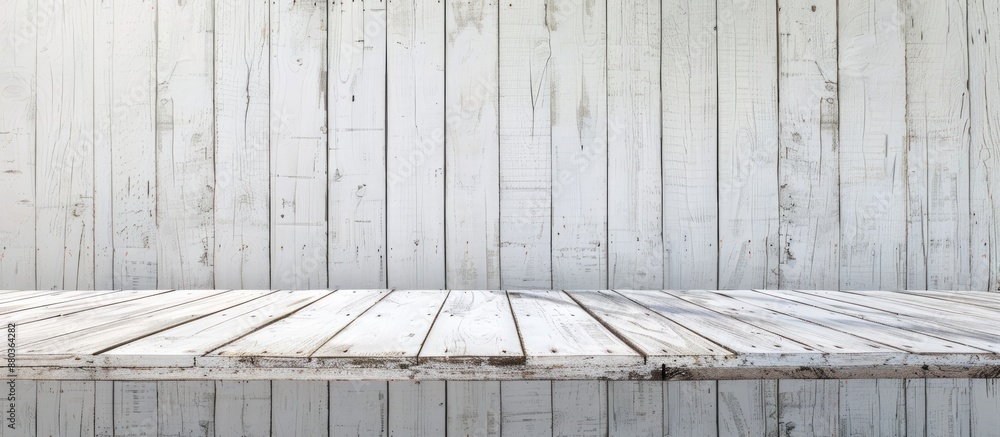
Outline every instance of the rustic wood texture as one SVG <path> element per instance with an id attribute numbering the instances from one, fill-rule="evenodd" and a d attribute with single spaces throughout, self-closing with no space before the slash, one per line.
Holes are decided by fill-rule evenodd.
<path id="1" fill-rule="evenodd" d="M 1000 233 L 1000 229 L 995 225 L 1000 219 L 1000 202 L 994 194 L 1000 191 L 1000 137 L 1000 113 L 988 103 L 1000 99 L 1000 63 L 997 59 L 996 53 L 1000 44 L 1000 33 L 987 31 L 1000 23 L 1000 8 L 985 0 L 970 0 L 968 4 L 970 120 L 971 129 L 970 172 L 972 238 L 971 289 L 987 291 L 1000 291 Z"/>

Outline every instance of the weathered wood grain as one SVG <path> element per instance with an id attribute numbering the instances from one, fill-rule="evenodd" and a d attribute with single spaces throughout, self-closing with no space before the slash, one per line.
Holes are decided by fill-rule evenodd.
<path id="1" fill-rule="evenodd" d="M 329 436 L 329 383 L 325 381 L 271 381 L 271 437 L 318 437 Z"/>
<path id="2" fill-rule="evenodd" d="M 93 195 L 94 217 L 94 270 L 95 290 L 114 289 L 114 235 L 114 196 L 112 164 L 112 145 L 111 128 L 114 117 L 114 102 L 112 90 L 112 80 L 114 44 L 114 0 L 95 0 L 94 7 L 93 35 L 94 39 L 93 68 L 94 91 L 93 100 L 93 126 L 94 186 Z M 97 430 L 99 436 L 102 430 Z"/>
<path id="3" fill-rule="evenodd" d="M 330 436 L 374 436 L 383 437 L 388 436 L 388 382 L 350 382 L 330 381 Z"/>
<path id="4" fill-rule="evenodd" d="M 456 290 L 450 292 L 420 349 L 419 360 L 467 361 L 523 362 L 524 356 L 520 342 L 520 338 L 508 298 L 503 291 L 468 291 Z"/>
<path id="5" fill-rule="evenodd" d="M 909 401 L 906 396 L 904 385 L 905 380 L 877 379 L 858 379 L 856 380 L 840 380 L 839 385 L 839 428 L 842 435 L 875 436 L 910 435 L 907 429 Z"/>
<path id="6" fill-rule="evenodd" d="M 777 380 L 725 380 L 717 382 L 718 396 L 718 416 L 719 436 L 738 437 L 751 435 L 756 436 L 779 437 L 778 424 L 779 426 L 777 391 Z"/>
<path id="7" fill-rule="evenodd" d="M 663 288 L 663 210 L 661 146 L 661 37 L 661 8 L 659 0 L 625 0 L 608 10 L 607 24 L 608 166 L 608 265 L 609 288 L 656 289 Z"/>
<path id="8" fill-rule="evenodd" d="M 779 435 L 783 437 L 806 436 L 828 436 L 840 435 L 838 410 L 839 400 L 839 382 L 835 380 L 779 380 L 778 385 L 778 419 Z"/>
<path id="9" fill-rule="evenodd" d="M 329 106 L 329 268 L 330 288 L 386 288 L 386 105 L 386 3 L 382 1 L 331 1 L 329 15 L 330 29 L 328 33 L 329 69 L 327 86 Z"/>
<path id="10" fill-rule="evenodd" d="M 966 0 L 930 2 L 912 1 L 907 3 L 906 40 L 906 110 L 907 144 L 906 165 L 908 205 L 907 248 L 907 289 L 966 289 L 970 287 L 970 185 L 969 62 Z"/>
<path id="11" fill-rule="evenodd" d="M 1000 49 L 1000 33 L 988 31 L 1000 24 L 1000 7 L 987 0 L 968 0 L 968 41 L 971 142 L 970 163 L 971 248 L 972 252 L 970 288 L 977 290 L 1000 291 L 1000 229 L 995 224 L 1000 221 L 1000 201 L 995 195 L 1000 192 L 1000 119 L 1000 111 L 995 110 L 988 102 L 1000 100 L 1000 64 L 995 53 Z"/>
<path id="12" fill-rule="evenodd" d="M 216 287 L 240 289 L 270 289 L 270 196 L 269 163 L 270 39 L 269 4 L 268 0 L 216 0 L 214 14 L 215 62 L 214 66 L 215 154 L 214 214 L 215 218 L 214 281 Z"/>
<path id="13" fill-rule="evenodd" d="M 446 284 L 448 289 L 495 289 L 500 287 L 499 143 L 499 97 L 498 78 L 499 46 L 499 3 L 492 0 L 450 0 L 445 2 L 445 30 L 446 34 L 445 67 L 447 78 L 445 85 L 445 207 Z"/>
<path id="14" fill-rule="evenodd" d="M 609 435 L 650 436 L 664 436 L 664 406 L 663 383 L 658 381 L 609 381 L 608 386 L 608 401 Z"/>
<path id="15" fill-rule="evenodd" d="M 775 288 L 778 283 L 779 257 L 778 167 L 777 42 L 776 2 L 747 2 L 735 0 L 719 0 L 718 5 L 718 116 L 719 288 Z"/>
<path id="16" fill-rule="evenodd" d="M 109 41 L 98 41 L 105 46 L 98 61 L 109 65 L 99 67 L 109 82 L 94 89 L 110 96 L 110 118 L 106 133 L 110 143 L 110 168 L 95 169 L 96 173 L 111 172 L 113 248 L 113 288 L 130 290 L 157 288 L 156 173 L 156 76 L 156 2 L 151 0 L 125 2 L 114 1 L 110 8 L 99 8 L 100 13 L 111 15 L 96 17 L 99 21 L 112 27 Z"/>
<path id="17" fill-rule="evenodd" d="M 301 2 L 294 0 L 279 0 L 270 6 L 270 236 L 271 287 L 305 289 L 328 287 L 327 154 L 327 2 Z"/>
<path id="18" fill-rule="evenodd" d="M 446 431 L 446 381 L 389 381 L 389 401 L 388 420 L 390 436 L 435 436 L 444 435 Z"/>
<path id="19" fill-rule="evenodd" d="M 584 436 L 605 437 L 609 435 L 608 388 L 608 381 L 590 381 L 552 381 L 552 417 L 553 435 L 560 436 Z"/>
<path id="20" fill-rule="evenodd" d="M 114 437 L 114 410 L 115 408 L 113 399 L 115 390 L 114 386 L 116 382 L 108 380 L 95 382 L 95 412 L 94 423 L 95 437 Z"/>
<path id="21" fill-rule="evenodd" d="M 157 435 L 158 431 L 157 382 L 141 381 L 114 381 L 113 406 L 113 436 L 136 437 Z"/>
<path id="22" fill-rule="evenodd" d="M 778 18 L 779 38 L 778 119 L 779 125 L 778 186 L 780 215 L 779 286 L 783 288 L 838 288 L 840 260 L 839 173 L 839 128 L 837 46 L 837 0 L 812 2 L 778 1 Z"/>
<path id="23" fill-rule="evenodd" d="M 160 436 L 213 436 L 216 432 L 215 416 L 216 388 L 214 381 L 159 381 L 157 385 L 157 431 Z"/>
<path id="24" fill-rule="evenodd" d="M 503 47 L 499 52 L 500 230 L 500 262 L 501 286 L 505 289 L 547 289 L 552 287 L 552 195 L 553 179 L 552 164 L 550 86 L 550 60 L 552 54 L 546 20 L 546 4 L 542 2 L 500 2 L 499 31 Z"/>
<path id="25" fill-rule="evenodd" d="M 37 435 L 48 436 L 72 436 L 91 437 L 95 436 L 95 381 L 37 381 L 36 386 L 36 395 L 37 409 L 36 413 Z"/>
<path id="26" fill-rule="evenodd" d="M 970 379 L 970 386 L 971 397 L 970 402 L 970 433 L 975 436 L 990 437 L 1000 436 L 1000 418 L 997 413 L 1000 412 L 1000 393 L 998 385 L 1000 381 L 993 379 Z"/>
<path id="27" fill-rule="evenodd" d="M 447 435 L 496 437 L 500 437 L 501 427 L 501 383 L 497 381 L 448 381 L 446 385 Z"/>
<path id="28" fill-rule="evenodd" d="M 661 2 L 661 34 L 662 152 L 664 261 L 665 265 L 664 286 L 671 289 L 702 288 L 717 288 L 719 268 L 718 171 L 718 71 L 716 3 L 693 0 L 666 0 Z"/>
<path id="29" fill-rule="evenodd" d="M 0 49 L 0 88 L 5 90 L 0 97 L 0 181 L 4 189 L 0 191 L 0 207 L 4 212 L 0 221 L 0 281 L 0 289 L 36 289 L 35 267 L 36 263 L 35 220 L 36 192 L 35 188 L 36 156 L 36 102 L 37 82 L 36 78 L 38 33 L 37 3 L 29 0 L 4 0 L 0 5 L 0 9 L 6 12 L 0 20 L 0 37 L 4 42 Z"/>
<path id="30" fill-rule="evenodd" d="M 37 262 L 35 270 L 37 289 L 93 289 L 95 280 L 94 251 L 94 50 L 95 39 L 93 32 L 95 4 L 91 1 L 68 1 L 46 0 L 38 3 L 38 9 L 44 12 L 44 19 L 37 23 L 37 94 L 35 147 L 33 151 L 36 170 L 35 238 Z M 15 39 L 15 48 L 21 41 Z"/>
<path id="31" fill-rule="evenodd" d="M 445 158 L 444 154 L 445 124 L 445 5 L 440 2 L 394 0 L 387 3 L 387 79 L 386 116 L 387 136 L 386 192 L 388 204 L 393 206 L 387 211 L 388 283 L 389 288 L 445 289 Z"/>
<path id="32" fill-rule="evenodd" d="M 549 33 L 550 54 L 547 85 L 549 89 L 552 154 L 552 287 L 559 289 L 605 289 L 608 284 L 608 237 L 607 233 L 608 201 L 608 178 L 607 65 L 606 4 L 602 2 L 581 2 L 573 0 L 551 0 L 546 5 L 546 22 Z"/>
<path id="33" fill-rule="evenodd" d="M 719 435 L 718 426 L 718 394 L 716 381 L 668 381 L 663 383 L 663 436 L 703 436 L 707 437 Z"/>
<path id="34" fill-rule="evenodd" d="M 156 172 L 157 280 L 157 287 L 214 289 L 215 220 L 214 202 L 215 198 L 214 95 L 214 2 L 210 0 L 192 0 L 185 2 L 157 2 L 156 89 L 156 155 Z"/>
<path id="35" fill-rule="evenodd" d="M 214 415 L 216 436 L 221 437 L 269 437 L 271 427 L 271 381 L 240 381 L 215 381 L 215 411 Z"/>
<path id="36" fill-rule="evenodd" d="M 560 435 L 553 432 L 553 381 L 502 381 L 500 385 L 501 405 L 501 428 L 503 435 L 522 436 L 528 436 L 539 435 L 543 436 Z"/>
<path id="37" fill-rule="evenodd" d="M 841 232 L 840 255 L 840 289 L 880 289 L 893 290 L 906 288 L 907 256 L 906 175 L 906 88 L 904 11 L 900 2 L 887 2 L 875 0 L 841 0 L 838 5 L 840 140 L 840 224 Z"/>
<path id="38" fill-rule="evenodd" d="M 926 379 L 926 429 L 927 435 L 942 436 L 970 436 L 971 414 L 970 404 L 971 400 L 970 387 L 970 379 L 962 378 L 958 379 Z"/>
<path id="39" fill-rule="evenodd" d="M 926 380 L 924 379 L 904 379 L 905 401 L 906 435 L 926 435 Z"/>

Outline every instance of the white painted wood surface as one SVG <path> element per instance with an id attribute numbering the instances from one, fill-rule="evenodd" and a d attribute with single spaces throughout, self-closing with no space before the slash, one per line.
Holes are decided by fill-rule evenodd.
<path id="1" fill-rule="evenodd" d="M 995 55 L 1000 42 L 998 33 L 987 31 L 1000 23 L 1000 9 L 986 0 L 969 0 L 968 5 L 968 43 L 971 139 L 970 164 L 971 250 L 971 288 L 977 290 L 1000 291 L 1000 257 L 1000 231 L 995 225 L 1000 215 L 1000 201 L 994 195 L 1000 182 L 996 176 L 1000 170 L 1000 129 L 1000 113 L 988 104 L 991 98 L 995 101 L 1000 97 L 1000 66 Z"/>
<path id="2" fill-rule="evenodd" d="M 553 435 L 566 436 L 608 436 L 609 427 L 608 404 L 608 381 L 552 381 L 552 412 Z"/>
<path id="3" fill-rule="evenodd" d="M 133 437 L 157 435 L 158 431 L 157 382 L 141 381 L 114 381 L 113 397 L 113 435 Z"/>
<path id="4" fill-rule="evenodd" d="M 608 179 L 608 169 L 607 66 L 606 4 L 602 2 L 581 3 L 575 0 L 555 0 L 546 3 L 546 24 L 549 31 L 550 56 L 548 62 L 553 183 L 552 188 L 552 289 L 608 288 Z"/>
<path id="5" fill-rule="evenodd" d="M 926 429 L 927 435 L 942 436 L 970 436 L 971 414 L 970 379 L 960 378 L 957 379 L 927 379 L 926 384 Z"/>
<path id="6" fill-rule="evenodd" d="M 216 434 L 215 416 L 216 388 L 214 381 L 159 381 L 157 385 L 156 393 L 157 417 L 157 434 L 165 436 L 211 436 Z"/>
<path id="7" fill-rule="evenodd" d="M 329 436 L 329 384 L 325 381 L 272 381 L 271 386 L 272 397 L 271 420 L 271 437 L 284 437 Z"/>
<path id="8" fill-rule="evenodd" d="M 839 130 L 837 42 L 837 0 L 811 2 L 778 1 L 779 56 L 778 103 L 779 140 L 778 171 L 780 220 L 779 287 L 789 284 L 802 288 L 835 289 L 839 287 L 840 245 L 839 194 Z"/>
<path id="9" fill-rule="evenodd" d="M 833 380 L 778 380 L 778 422 L 779 436 L 786 437 L 805 436 L 828 436 L 841 435 L 838 412 L 839 404 L 839 381 Z"/>
<path id="10" fill-rule="evenodd" d="M 277 288 L 310 289 L 328 287 L 328 234 L 327 125 L 327 2 L 301 2 L 293 0 L 282 0 L 270 4 L 270 179 L 271 285 Z"/>
<path id="11" fill-rule="evenodd" d="M 719 436 L 718 423 L 718 394 L 716 381 L 669 381 L 663 383 L 663 436 L 707 436 Z"/>
<path id="12" fill-rule="evenodd" d="M 774 288 L 778 285 L 779 255 L 778 147 L 777 6 L 775 2 L 748 2 L 736 0 L 719 0 L 717 4 L 718 16 L 718 124 L 719 284 L 720 288 Z"/>
<path id="13" fill-rule="evenodd" d="M 240 381 L 216 381 L 215 386 L 215 412 L 214 416 L 216 436 L 221 437 L 269 437 L 271 426 L 270 420 L 271 402 L 271 381 Z"/>
<path id="14" fill-rule="evenodd" d="M 447 435 L 456 435 L 494 437 L 500 436 L 501 428 L 501 381 L 448 381 L 446 385 Z"/>
<path id="15" fill-rule="evenodd" d="M 393 382 L 389 381 L 389 435 L 394 437 L 399 436 L 437 436 L 446 434 L 446 381 L 403 381 Z"/>
<path id="16" fill-rule="evenodd" d="M 37 434 L 52 436 L 72 436 L 91 437 L 95 436 L 95 381 L 38 381 L 36 385 L 36 395 L 37 409 L 36 414 Z"/>
<path id="17" fill-rule="evenodd" d="M 663 212 L 661 145 L 661 64 L 661 8 L 659 0 L 624 0 L 608 10 L 607 24 L 608 166 L 608 278 L 610 288 L 643 289 L 663 288 Z"/>
<path id="18" fill-rule="evenodd" d="M 269 177 L 270 39 L 269 2 L 265 0 L 244 1 L 238 0 L 216 0 L 214 15 L 215 62 L 214 66 L 215 132 L 215 175 L 214 196 L 215 227 L 214 278 L 215 286 L 221 288 L 270 288 L 270 182 Z"/>
<path id="19" fill-rule="evenodd" d="M 386 181 L 387 204 L 393 207 L 387 210 L 388 288 L 445 289 L 445 148 L 445 3 L 395 0 L 387 3 L 387 93 L 386 102 L 387 150 Z"/>
<path id="20" fill-rule="evenodd" d="M 718 176 L 718 117 L 717 8 L 715 3 L 695 0 L 666 0 L 661 2 L 661 83 L 663 196 L 664 286 L 671 289 L 698 288 L 717 288 L 719 263 Z"/>
<path id="21" fill-rule="evenodd" d="M 553 184 L 551 134 L 551 90 L 550 67 L 551 49 L 547 24 L 546 6 L 545 2 L 500 2 L 499 31 L 503 47 L 499 52 L 499 59 L 500 223 L 500 262 L 501 286 L 505 289 L 547 289 L 552 287 L 552 190 Z"/>
<path id="22" fill-rule="evenodd" d="M 162 158 L 156 161 L 155 193 L 157 241 L 157 286 L 187 289 L 214 289 L 215 218 L 214 203 L 215 180 L 214 129 L 214 2 L 209 0 L 192 0 L 187 2 L 157 2 L 156 88 L 156 156 Z"/>
<path id="23" fill-rule="evenodd" d="M 664 406 L 663 383 L 658 381 L 609 381 L 608 386 L 608 403 L 609 435 L 649 436 L 648 437 L 664 435 Z"/>
<path id="24" fill-rule="evenodd" d="M 501 407 L 501 428 L 503 435 L 522 436 L 549 436 L 556 435 L 553 430 L 553 381 L 500 381 Z"/>
<path id="25" fill-rule="evenodd" d="M 756 436 L 775 437 L 779 436 L 778 427 L 777 380 L 767 380 L 743 381 L 737 380 L 721 380 L 717 382 L 718 396 L 718 430 L 720 436 L 740 437 L 750 435 Z"/>
<path id="26" fill-rule="evenodd" d="M 493 291 L 457 290 L 450 292 L 421 346 L 419 355 L 422 359 L 452 361 L 469 360 L 475 362 L 483 360 L 493 360 L 497 362 L 523 362 L 524 356 L 521 346 L 521 340 L 507 295 L 503 292 Z"/>
<path id="27" fill-rule="evenodd" d="M 383 437 L 388 435 L 388 382 L 348 382 L 330 381 L 330 436 L 371 436 Z"/>
<path id="28" fill-rule="evenodd" d="M 37 24 L 37 82 L 35 156 L 37 192 L 35 205 L 36 287 L 40 289 L 94 289 L 94 132 L 94 5 L 93 1 L 65 2 L 51 0 L 38 3 L 38 8 L 46 15 Z M 15 39 L 15 51 L 25 41 Z M 17 156 L 12 150 L 10 155 L 2 151 L 4 156 Z"/>
<path id="29" fill-rule="evenodd" d="M 859 379 L 857 380 L 840 380 L 839 385 L 839 428 L 842 435 L 880 436 L 891 435 L 924 435 L 920 433 L 913 434 L 917 430 L 907 427 L 908 422 L 923 422 L 924 418 L 919 415 L 922 410 L 915 409 L 911 412 L 918 414 L 909 418 L 911 399 L 906 396 L 905 380 L 877 379 Z"/>
<path id="30" fill-rule="evenodd" d="M 386 288 L 386 158 L 385 127 L 387 24 L 385 1 L 330 1 L 329 5 L 329 29 L 328 36 L 329 64 L 328 76 L 329 120 L 329 287 Z"/>
<path id="31" fill-rule="evenodd" d="M 499 35 L 499 2 L 492 0 L 447 0 L 445 4 L 445 72 L 450 72 L 445 83 L 445 241 L 446 265 L 450 270 L 446 284 L 448 289 L 494 289 L 500 287 L 499 158 L 499 91 L 498 87 Z"/>

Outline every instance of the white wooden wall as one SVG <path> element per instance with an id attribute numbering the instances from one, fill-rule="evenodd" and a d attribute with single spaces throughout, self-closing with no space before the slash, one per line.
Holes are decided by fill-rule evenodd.
<path id="1" fill-rule="evenodd" d="M 1000 5 L 988 0 L 622 0 L 423 1 L 411 0 L 186 0 L 0 0 L 0 289 L 315 288 L 692 288 L 957 289 L 1000 290 L 1000 114 L 1000 96 Z"/>
<path id="2" fill-rule="evenodd" d="M 631 436 L 724 437 L 901 436 L 1000 436 L 1000 383 L 993 379 L 874 379 L 852 380 L 615 381 L 371 382 L 274 381 L 18 381 L 15 428 L 0 427 L 0 437 L 29 436 L 276 436 L 428 436 L 457 435 L 480 436 Z"/>

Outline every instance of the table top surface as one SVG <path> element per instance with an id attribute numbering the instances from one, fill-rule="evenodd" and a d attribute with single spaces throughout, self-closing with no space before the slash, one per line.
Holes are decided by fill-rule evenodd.
<path id="1" fill-rule="evenodd" d="M 750 290 L 648 291 L 319 290 L 301 291 L 243 290 L 153 290 L 145 291 L 0 291 L 0 320 L 8 323 L 8 347 L 12 344 L 17 379 L 171 380 L 175 379 L 484 380 L 541 379 L 692 379 L 994 377 L 1000 375 L 1000 295 L 982 292 Z"/>

